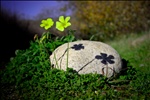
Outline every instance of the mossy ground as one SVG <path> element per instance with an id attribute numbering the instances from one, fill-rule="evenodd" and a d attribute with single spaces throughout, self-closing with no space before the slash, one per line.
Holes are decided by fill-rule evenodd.
<path id="1" fill-rule="evenodd" d="M 6 69 L 0 72 L 1 78 L 1 100 L 19 100 L 17 99 L 26 100 L 84 100 L 95 100 L 118 99 L 124 100 L 128 99 L 143 100 L 143 99 L 148 100 L 150 95 L 150 54 L 149 49 L 150 51 L 150 40 L 148 37 L 150 33 L 144 33 L 139 35 L 135 34 L 126 35 L 124 36 L 118 37 L 112 41 L 105 41 L 110 45 L 118 51 L 122 58 L 126 60 L 126 64 L 127 70 L 117 77 L 112 79 L 108 79 L 102 75 L 94 74 L 80 75 L 72 70 L 73 69 L 68 69 L 66 72 L 50 67 L 49 56 L 54 49 L 58 46 L 69 41 L 75 41 L 74 37 L 70 35 L 62 38 L 52 39 L 53 40 L 45 39 L 41 44 L 38 40 L 31 42 L 30 48 L 23 50 L 16 50 L 16 56 L 12 58 L 10 62 L 7 64 Z M 134 43 L 135 40 L 140 38 L 145 35 L 147 37 L 140 42 Z"/>

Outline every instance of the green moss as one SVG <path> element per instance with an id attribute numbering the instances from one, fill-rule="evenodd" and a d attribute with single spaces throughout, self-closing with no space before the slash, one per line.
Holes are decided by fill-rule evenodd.
<path id="1" fill-rule="evenodd" d="M 60 45 L 69 41 L 74 41 L 76 40 L 72 34 L 59 38 L 51 39 L 49 38 L 45 39 L 41 44 L 38 39 L 36 41 L 32 41 L 29 49 L 23 50 L 16 50 L 16 56 L 12 58 L 10 62 L 7 65 L 6 69 L 0 72 L 1 79 L 2 93 L 1 99 L 9 99 L 16 98 L 14 99 L 37 100 L 42 100 L 40 99 L 49 100 L 67 100 L 65 99 L 74 100 L 88 100 L 88 99 L 92 100 L 115 99 L 136 99 L 138 95 L 142 99 L 147 99 L 149 94 L 149 80 L 150 78 L 148 66 L 150 65 L 148 61 L 149 59 L 149 53 L 148 49 L 150 48 L 149 41 L 143 42 L 139 47 L 135 47 L 130 50 L 128 45 L 124 45 L 124 48 L 121 47 L 124 40 L 117 41 L 112 42 L 112 46 L 121 54 L 121 56 L 130 62 L 126 62 L 128 70 L 120 74 L 120 76 L 110 79 L 98 74 L 92 74 L 80 75 L 72 69 L 68 68 L 66 72 L 64 71 L 53 68 L 50 65 L 49 57 L 53 50 Z M 129 37 L 129 40 L 133 38 L 134 37 Z M 127 39 L 126 42 L 130 42 Z M 8 93 L 11 91 L 13 93 Z"/>

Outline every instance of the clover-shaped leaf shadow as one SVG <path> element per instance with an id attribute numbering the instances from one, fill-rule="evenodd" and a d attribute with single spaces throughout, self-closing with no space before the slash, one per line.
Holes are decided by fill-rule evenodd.
<path id="1" fill-rule="evenodd" d="M 99 59 L 97 60 L 102 59 L 101 63 L 105 64 L 105 65 L 109 63 L 110 64 L 114 64 L 116 62 L 111 59 L 114 59 L 114 56 L 112 55 L 107 56 L 107 54 L 105 53 L 99 53 L 102 55 L 97 55 L 96 54 L 95 59 Z"/>
<path id="2" fill-rule="evenodd" d="M 72 49 L 79 50 L 84 49 L 84 48 L 83 44 L 75 44 L 75 46 L 74 44 L 72 48 L 71 46 Z"/>

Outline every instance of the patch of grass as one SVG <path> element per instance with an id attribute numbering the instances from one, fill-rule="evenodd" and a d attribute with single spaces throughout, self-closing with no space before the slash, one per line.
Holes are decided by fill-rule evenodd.
<path id="1" fill-rule="evenodd" d="M 133 34 L 127 35 L 120 37 L 122 39 L 117 38 L 116 40 L 112 41 L 108 41 L 107 43 L 117 50 L 121 56 L 122 58 L 127 59 L 130 61 L 131 65 L 141 70 L 144 70 L 150 72 L 150 66 L 149 68 L 150 62 L 149 63 L 150 59 L 150 51 L 149 53 L 150 47 L 150 33 L 148 32 L 144 33 L 143 33 L 136 35 L 138 34 Z"/>
<path id="2" fill-rule="evenodd" d="M 79 75 L 77 72 L 70 68 L 68 68 L 66 72 L 58 69 L 52 68 L 50 65 L 49 57 L 52 52 L 60 45 L 66 43 L 70 41 L 74 41 L 76 40 L 72 34 L 59 38 L 52 39 L 50 33 L 42 35 L 48 37 L 41 42 L 40 43 L 40 39 L 31 42 L 30 48 L 23 50 L 16 50 L 16 56 L 12 58 L 10 62 L 7 64 L 6 69 L 0 72 L 1 80 L 1 100 L 6 99 L 36 100 L 92 100 L 115 99 L 148 99 L 150 92 L 150 85 L 149 87 L 150 81 L 150 71 L 147 67 L 150 65 L 148 61 L 149 59 L 149 48 L 150 50 L 149 40 L 142 43 L 139 47 L 135 47 L 130 50 L 129 45 L 124 45 L 134 38 L 130 37 L 121 40 L 117 40 L 112 42 L 108 42 L 108 44 L 112 45 L 120 54 L 124 59 L 124 65 L 127 69 L 126 71 L 122 71 L 120 75 L 114 78 L 110 79 L 98 74 L 93 74 Z"/>
<path id="3" fill-rule="evenodd" d="M 122 57 L 123 58 L 128 59 L 129 62 L 130 60 L 130 65 L 137 69 L 137 79 L 132 81 L 130 85 L 132 91 L 130 91 L 131 96 L 135 98 L 136 99 L 147 99 L 149 97 L 150 93 L 150 51 L 149 53 L 150 47 L 150 33 L 148 32 L 144 33 L 142 33 L 138 35 L 137 34 L 133 34 L 126 36 L 121 39 L 116 39 L 115 41 L 111 42 L 109 40 L 108 44 L 109 44 L 117 50 Z M 134 44 L 136 40 L 136 42 L 138 43 Z"/>

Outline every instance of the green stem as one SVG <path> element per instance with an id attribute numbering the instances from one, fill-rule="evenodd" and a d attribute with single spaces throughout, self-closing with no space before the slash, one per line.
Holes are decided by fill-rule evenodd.
<path id="1" fill-rule="evenodd" d="M 54 51 L 54 60 L 55 58 L 57 68 L 59 68 L 57 58 L 56 60 L 56 55 Z M 61 67 L 61 66 L 60 65 L 60 67 Z"/>
<path id="2" fill-rule="evenodd" d="M 69 53 L 69 41 L 67 44 L 67 50 L 68 48 L 67 53 L 67 62 L 66 65 L 68 69 L 68 65 Z"/>

